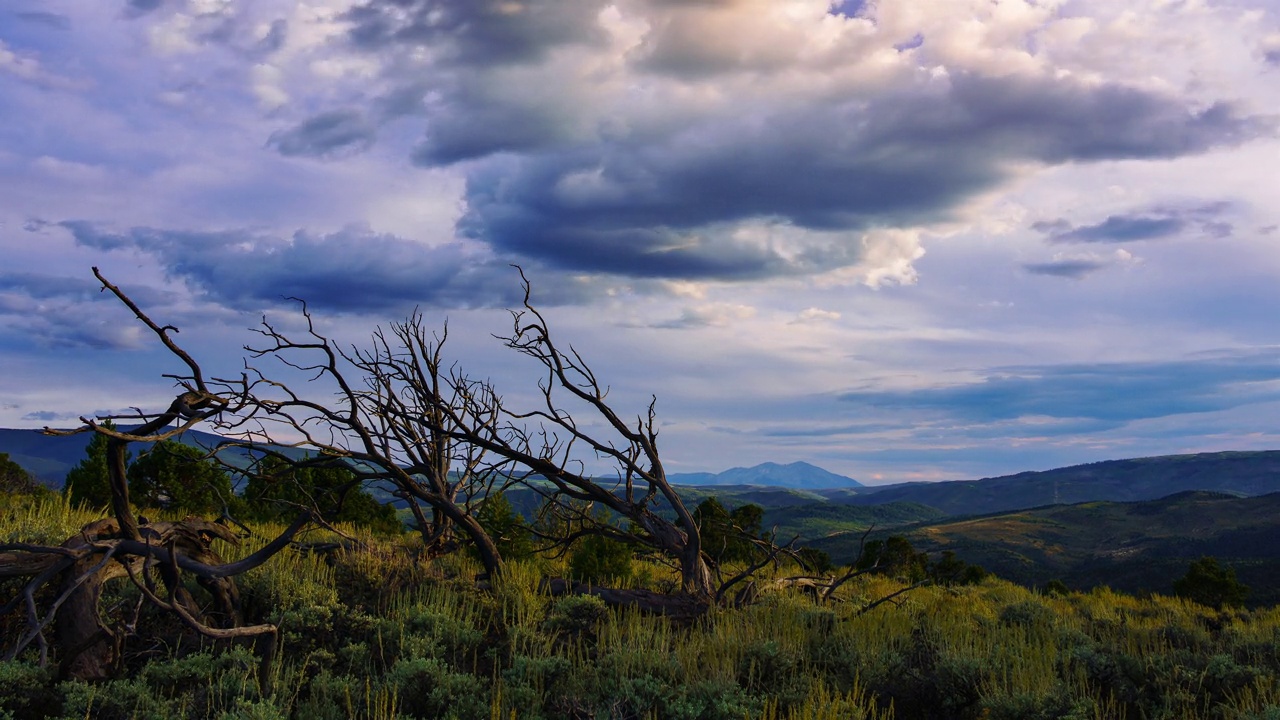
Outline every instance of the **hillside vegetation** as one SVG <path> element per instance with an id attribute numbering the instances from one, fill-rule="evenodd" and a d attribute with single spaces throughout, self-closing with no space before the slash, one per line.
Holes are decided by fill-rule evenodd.
<path id="1" fill-rule="evenodd" d="M 1173 580 L 1186 570 L 1189 561 L 1205 555 L 1217 557 L 1236 569 L 1242 582 L 1254 588 L 1249 601 L 1257 606 L 1280 603 L 1280 493 L 1245 499 L 1217 493 L 1187 492 L 1152 501 L 1128 503 L 1088 502 L 936 522 L 893 530 L 909 539 L 916 548 L 926 552 L 950 551 L 1007 579 L 1038 587 L 1056 579 L 1082 590 L 1102 584 L 1130 592 L 1171 592 Z M 835 554 L 849 549 L 838 537 L 815 540 L 813 545 Z"/>
<path id="2" fill-rule="evenodd" d="M 328 554 L 281 553 L 241 581 L 249 621 L 271 621 L 282 627 L 280 660 L 263 679 L 252 647 L 202 641 L 175 628 L 169 642 L 158 644 L 126 636 L 121 678 L 97 684 L 59 680 L 34 666 L 31 653 L 0 665 L 0 716 L 16 718 L 453 718 L 459 720 L 596 718 L 729 719 L 970 718 L 1275 718 L 1280 711 L 1279 609 L 1220 612 L 1161 595 L 1140 599 L 1110 591 L 1043 596 L 995 578 L 976 586 L 922 587 L 859 615 L 862 602 L 901 587 L 900 581 L 873 573 L 842 586 L 836 603 L 821 606 L 800 591 L 765 588 L 758 602 L 742 609 L 718 608 L 691 625 L 605 606 L 591 596 L 554 597 L 539 588 L 539 577 L 565 570 L 560 559 L 542 558 L 513 562 L 506 576 L 487 590 L 471 581 L 479 566 L 460 553 L 427 560 L 412 537 L 360 537 L 365 549 Z M 49 498 L 14 501 L 0 510 L 0 531 L 7 542 L 57 542 L 99 516 Z M 660 587 L 677 581 L 664 567 L 637 562 L 625 584 Z M 137 589 L 122 581 L 111 585 L 104 607 L 125 618 L 137 604 Z M 223 547 L 229 561 L 249 553 L 279 528 L 255 524 L 241 547 Z M 18 628 L 17 611 L 0 619 L 2 633 Z M 314 532 L 308 542 L 333 537 Z"/>
<path id="3" fill-rule="evenodd" d="M 892 502 L 913 502 L 931 506 L 949 515 L 972 515 L 1017 510 L 1061 503 L 1068 504 L 1092 501 L 1134 501 L 1158 499 L 1182 491 L 1198 490 L 1250 496 L 1280 492 L 1280 451 L 1206 453 L 1107 461 L 1038 472 L 1027 472 L 982 480 L 907 484 L 868 489 L 852 494 L 840 491 L 823 493 L 834 501 L 856 504 L 882 504 Z"/>

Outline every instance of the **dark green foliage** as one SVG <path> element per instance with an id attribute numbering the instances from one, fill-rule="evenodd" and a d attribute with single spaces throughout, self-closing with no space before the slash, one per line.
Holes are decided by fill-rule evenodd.
<path id="1" fill-rule="evenodd" d="M 1243 605 L 1249 593 L 1249 588 L 1240 583 L 1233 568 L 1222 567 L 1215 557 L 1203 557 L 1191 564 L 1185 576 L 1175 581 L 1173 587 L 1175 594 L 1206 606 L 1218 608 Z"/>
<path id="2" fill-rule="evenodd" d="M 106 436 L 95 433 L 86 449 L 86 456 L 67 473 L 63 491 L 74 505 L 85 504 L 96 507 L 107 506 L 111 501 L 111 495 L 107 457 L 106 453 L 108 440 Z M 102 423 L 102 428 L 115 429 L 114 423 L 108 419 Z"/>
<path id="3" fill-rule="evenodd" d="M 397 518 L 394 507 L 380 503 L 361 487 L 350 470 L 340 466 L 297 464 L 272 456 L 263 459 L 248 479 L 243 493 L 250 517 L 265 520 L 288 521 L 298 512 L 299 507 L 316 507 L 326 519 L 332 522 L 347 522 L 386 534 L 397 534 L 403 531 L 403 523 Z"/>
<path id="4" fill-rule="evenodd" d="M 477 520 L 495 542 L 500 553 L 505 560 L 519 559 L 530 556 L 533 551 L 532 536 L 523 519 L 515 510 L 503 492 L 497 492 L 487 497 L 476 514 Z"/>
<path id="5" fill-rule="evenodd" d="M 714 497 L 708 497 L 695 508 L 693 517 L 700 530 L 703 550 L 718 562 L 746 561 L 752 557 L 755 546 L 750 540 L 761 536 L 764 510 L 759 505 L 745 504 L 730 512 Z"/>
<path id="6" fill-rule="evenodd" d="M 36 482 L 28 472 L 19 464 L 11 460 L 8 453 L 0 453 L 0 494 L 26 494 L 49 493 L 48 489 Z"/>
<path id="7" fill-rule="evenodd" d="M 872 570 L 877 573 L 914 582 L 924 579 L 927 575 L 928 559 L 926 554 L 917 552 L 909 541 L 900 536 L 893 536 L 883 540 L 871 540 L 866 543 L 862 554 L 857 560 L 856 567 L 861 570 Z"/>
<path id="8" fill-rule="evenodd" d="M 594 584 L 606 584 L 616 580 L 631 577 L 633 550 L 631 544 L 603 535 L 587 535 L 574 544 L 569 556 L 570 572 L 575 579 Z"/>
<path id="9" fill-rule="evenodd" d="M 1046 583 L 1042 590 L 1042 593 L 1049 596 L 1066 596 L 1070 591 L 1064 582 L 1058 579 L 1052 579 Z"/>
<path id="10" fill-rule="evenodd" d="M 564 637 L 593 637 L 595 628 L 607 614 L 608 610 L 603 601 L 593 595 L 571 595 L 559 600 L 549 609 L 547 618 L 543 624 L 544 629 Z"/>
<path id="11" fill-rule="evenodd" d="M 486 720 L 490 717 L 489 696 L 489 682 L 472 674 L 455 672 L 438 659 L 416 658 L 396 662 L 386 679 L 399 689 L 399 707 L 404 714 L 414 718 L 449 718 L 457 720 Z"/>
<path id="12" fill-rule="evenodd" d="M 830 556 L 825 552 L 819 549 L 805 546 L 799 549 L 797 553 L 809 572 L 820 574 L 827 574 L 834 570 L 834 565 Z"/>
<path id="13" fill-rule="evenodd" d="M 51 672 L 19 661 L 0 662 L 0 718 L 11 718 L 15 720 L 23 720 L 47 717 L 47 713 L 56 713 L 61 699 L 51 686 Z"/>
<path id="14" fill-rule="evenodd" d="M 209 458 L 203 450 L 166 439 L 151 446 L 129 465 L 128 476 L 130 499 L 136 506 L 146 508 L 162 508 L 184 513 L 197 514 L 217 513 L 232 504 L 233 494 L 230 479 L 216 461 Z"/>
<path id="15" fill-rule="evenodd" d="M 954 551 L 944 550 L 939 559 L 928 565 L 928 575 L 930 579 L 939 584 L 946 585 L 968 585 L 977 584 L 987 577 L 988 573 L 980 566 L 967 563 L 957 557 Z"/>

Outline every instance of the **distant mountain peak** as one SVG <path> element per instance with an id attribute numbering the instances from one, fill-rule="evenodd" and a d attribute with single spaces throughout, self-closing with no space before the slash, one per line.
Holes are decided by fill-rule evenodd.
<path id="1" fill-rule="evenodd" d="M 796 461 L 785 465 L 773 462 L 766 462 L 750 467 L 735 467 L 720 473 L 695 473 L 673 474 L 668 477 L 672 483 L 686 485 L 758 485 L 802 489 L 856 488 L 864 486 L 854 479 L 833 473 L 806 462 Z"/>

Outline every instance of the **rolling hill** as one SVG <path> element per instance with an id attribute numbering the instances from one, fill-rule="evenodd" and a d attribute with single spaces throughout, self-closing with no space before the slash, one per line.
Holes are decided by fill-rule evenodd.
<path id="1" fill-rule="evenodd" d="M 1041 586 L 1056 578 L 1074 589 L 1086 589 L 1102 585 L 1129 592 L 1171 593 L 1173 580 L 1184 574 L 1192 560 L 1208 554 L 1237 569 L 1240 580 L 1252 586 L 1251 604 L 1280 604 L 1280 492 L 1251 498 L 1190 490 L 1155 500 L 1132 502 L 1094 501 L 973 517 L 938 520 L 876 533 L 904 535 L 917 549 L 934 555 L 948 549 L 967 562 L 979 564 L 1001 577 L 1026 585 Z M 831 536 L 809 543 L 832 554 L 853 552 L 856 538 Z"/>
<path id="2" fill-rule="evenodd" d="M 1100 500 L 1121 502 L 1158 499 L 1180 491 L 1201 490 L 1243 496 L 1256 496 L 1280 491 L 1280 451 L 1225 452 L 1106 461 L 1057 469 L 969 481 L 903 484 L 873 488 L 855 494 L 822 492 L 830 501 L 864 505 L 897 502 L 911 502 L 931 506 L 950 515 L 988 514 L 1062 503 L 1068 504 Z"/>

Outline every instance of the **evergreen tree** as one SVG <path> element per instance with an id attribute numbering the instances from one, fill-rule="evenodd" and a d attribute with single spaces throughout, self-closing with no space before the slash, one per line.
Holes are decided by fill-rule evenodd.
<path id="1" fill-rule="evenodd" d="M 128 480 L 131 501 L 138 507 L 162 508 L 193 514 L 217 513 L 230 503 L 233 496 L 230 479 L 223 469 L 202 450 L 173 440 L 166 440 L 154 444 L 128 466 Z"/>
<path id="2" fill-rule="evenodd" d="M 856 564 L 857 569 L 872 570 L 877 573 L 913 582 L 919 581 L 925 578 L 927 573 L 928 558 L 926 554 L 917 552 L 906 538 L 899 536 L 892 536 L 884 540 L 874 540 L 867 542 Z"/>
<path id="3" fill-rule="evenodd" d="M 532 552 L 532 542 L 531 535 L 522 518 L 501 491 L 488 496 L 476 514 L 477 520 L 494 541 L 503 559 L 509 559 L 529 556 Z"/>
<path id="4" fill-rule="evenodd" d="M 0 453 L 0 494 L 33 494 L 44 488 L 38 484 L 22 466 L 11 460 L 8 453 Z"/>
<path id="5" fill-rule="evenodd" d="M 356 484 L 355 475 L 347 468 L 336 466 L 300 466 L 270 455 L 260 462 L 256 472 L 250 475 L 243 494 L 251 516 L 266 520 L 283 520 L 294 516 L 297 506 L 315 507 L 328 521 L 347 522 L 381 533 L 395 534 L 403 531 L 403 525 L 392 506 L 381 503 Z"/>
<path id="6" fill-rule="evenodd" d="M 570 573 L 575 579 L 594 584 L 601 584 L 631 577 L 633 550 L 631 544 L 606 536 L 593 534 L 585 537 L 575 543 L 569 557 Z"/>
<path id="7" fill-rule="evenodd" d="M 73 505 L 85 504 L 97 507 L 105 506 L 111 503 L 111 495 L 107 457 L 108 437 L 95 433 L 86 448 L 86 457 L 67 473 L 63 491 Z M 115 429 L 115 425 L 111 420 L 102 422 L 102 428 Z"/>
<path id="8" fill-rule="evenodd" d="M 692 514 L 700 529 L 704 551 L 718 562 L 750 560 L 755 546 L 749 538 L 758 538 L 762 535 L 763 508 L 753 504 L 746 504 L 730 512 L 713 495 L 701 502 Z"/>
<path id="9" fill-rule="evenodd" d="M 1249 594 L 1249 587 L 1239 582 L 1234 569 L 1221 566 L 1215 557 L 1205 556 L 1192 563 L 1186 575 L 1174 582 L 1173 586 L 1175 595 L 1186 598 L 1203 605 L 1217 608 L 1242 605 Z"/>

